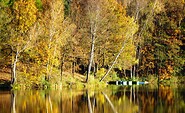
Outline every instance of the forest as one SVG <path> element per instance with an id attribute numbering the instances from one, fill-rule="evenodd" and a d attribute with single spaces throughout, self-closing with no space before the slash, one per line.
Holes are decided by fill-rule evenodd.
<path id="1" fill-rule="evenodd" d="M 83 82 L 87 83 L 95 79 L 98 83 L 102 81 L 149 77 L 153 77 L 159 80 L 163 80 L 178 76 L 183 76 L 185 71 L 185 0 L 98 0 L 0 0 L 0 76 L 7 76 L 11 84 L 16 85 L 37 86 L 53 84 L 59 84 L 63 81 L 70 84 L 75 82 L 74 78 L 83 79 Z"/>

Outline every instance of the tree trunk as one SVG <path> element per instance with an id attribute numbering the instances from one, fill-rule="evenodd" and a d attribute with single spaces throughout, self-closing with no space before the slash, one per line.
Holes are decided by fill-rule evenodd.
<path id="1" fill-rule="evenodd" d="M 18 57 L 19 53 L 17 51 L 13 62 L 12 68 L 12 72 L 11 76 L 12 74 L 11 79 L 11 83 L 14 84 L 17 82 L 16 72 L 16 68 L 18 60 Z"/>
<path id="2" fill-rule="evenodd" d="M 103 58 L 102 67 L 106 66 L 105 65 L 105 53 L 103 51 Z"/>
<path id="3" fill-rule="evenodd" d="M 138 59 L 139 60 L 137 64 L 135 66 L 135 74 L 138 78 L 139 74 L 140 62 L 141 58 L 141 54 L 140 50 L 141 52 L 140 48 L 141 50 L 140 46 L 140 42 L 137 46 L 137 48 L 136 52 L 137 50 L 136 55 L 136 59 Z"/>
<path id="4" fill-rule="evenodd" d="M 46 66 L 46 72 L 47 74 L 45 76 L 45 81 L 49 81 L 49 59 Z"/>
<path id="5" fill-rule="evenodd" d="M 125 44 L 127 40 L 128 39 L 126 39 L 123 44 L 122 47 L 116 57 L 111 66 L 106 73 L 101 79 L 100 82 L 104 80 L 105 78 L 109 73 L 113 67 L 121 53 L 122 53 L 124 48 L 125 48 Z"/>
<path id="6" fill-rule="evenodd" d="M 136 64 L 134 64 L 133 69 L 133 76 L 135 79 L 136 75 Z"/>
<path id="7" fill-rule="evenodd" d="M 91 48 L 90 56 L 88 70 L 86 80 L 86 82 L 88 82 L 90 74 L 93 61 L 94 57 L 94 48 L 95 42 L 95 38 L 94 34 L 92 34 L 91 39 L 92 39 Z"/>
<path id="8" fill-rule="evenodd" d="M 133 73 L 132 70 L 133 72 L 132 67 L 131 65 L 130 72 L 131 80 L 133 77 Z"/>
<path id="9" fill-rule="evenodd" d="M 98 64 L 94 62 L 94 77 L 96 77 L 96 74 L 98 70 Z"/>
<path id="10" fill-rule="evenodd" d="M 61 81 L 62 79 L 63 73 L 63 69 L 65 57 L 65 55 L 64 53 L 61 61 Z"/>
<path id="11" fill-rule="evenodd" d="M 75 70 L 75 66 L 76 64 L 74 60 L 72 63 L 72 74 L 74 78 Z"/>

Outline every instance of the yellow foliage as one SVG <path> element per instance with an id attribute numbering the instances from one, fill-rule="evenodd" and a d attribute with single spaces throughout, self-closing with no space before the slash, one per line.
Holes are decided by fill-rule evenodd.
<path id="1" fill-rule="evenodd" d="M 35 24 L 36 18 L 37 9 L 35 5 L 35 0 L 18 0 L 16 1 L 15 2 L 13 8 L 14 10 L 17 23 L 17 30 L 21 32 L 22 33 L 26 33 L 24 32 L 28 31 L 29 27 L 33 25 L 34 22 Z"/>
<path id="2" fill-rule="evenodd" d="M 101 76 L 105 75 L 106 71 L 106 69 L 102 68 L 100 68 L 97 72 L 97 76 L 99 77 L 103 77 Z"/>

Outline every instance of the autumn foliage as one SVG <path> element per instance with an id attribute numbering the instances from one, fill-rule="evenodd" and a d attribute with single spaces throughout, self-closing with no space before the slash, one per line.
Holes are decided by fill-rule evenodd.
<path id="1" fill-rule="evenodd" d="M 113 67 L 108 78 L 109 79 L 114 78 L 114 72 L 116 77 L 136 77 L 152 75 L 157 76 L 161 76 L 161 78 L 170 78 L 171 76 L 178 75 L 184 71 L 184 64 L 185 60 L 184 45 L 185 25 L 184 2 L 181 0 L 174 1 L 160 0 L 146 0 L 142 1 L 136 0 L 132 1 L 128 0 L 124 1 L 118 0 L 48 0 L 6 0 L 0 0 L 0 65 L 1 69 L 10 69 L 12 74 L 12 83 L 24 83 L 37 84 L 50 82 L 59 83 L 62 79 L 63 72 L 70 72 L 73 77 L 75 72 L 87 76 L 87 81 L 92 74 L 96 78 L 100 79 L 111 66 Z"/>

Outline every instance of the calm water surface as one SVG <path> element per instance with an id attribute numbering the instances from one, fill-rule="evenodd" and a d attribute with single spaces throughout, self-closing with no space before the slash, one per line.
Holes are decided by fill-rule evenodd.
<path id="1" fill-rule="evenodd" d="M 185 87 L 178 87 L 164 86 L 160 86 L 155 88 L 151 88 L 150 86 L 119 86 L 121 87 L 115 86 L 111 86 L 101 91 L 96 91 L 86 90 L 82 91 L 72 90 L 53 90 L 49 91 L 37 90 L 12 91 L 0 91 L 0 113 L 185 113 Z"/>

